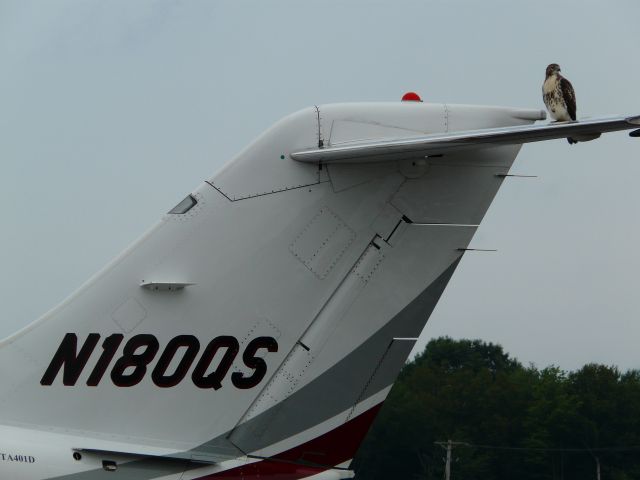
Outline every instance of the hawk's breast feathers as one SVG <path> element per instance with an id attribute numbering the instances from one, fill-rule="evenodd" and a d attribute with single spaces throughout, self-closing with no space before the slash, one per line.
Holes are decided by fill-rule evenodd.
<path id="1" fill-rule="evenodd" d="M 543 84 L 543 100 L 553 119 L 557 121 L 565 121 L 576 120 L 576 99 L 574 90 L 570 82 L 559 74 L 556 73 L 547 77 Z"/>

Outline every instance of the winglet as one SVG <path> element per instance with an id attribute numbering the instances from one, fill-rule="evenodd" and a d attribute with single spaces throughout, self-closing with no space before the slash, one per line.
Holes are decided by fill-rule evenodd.
<path id="1" fill-rule="evenodd" d="M 640 126 L 640 116 L 635 116 L 627 118 L 627 123 L 631 124 L 632 125 L 636 125 Z M 640 128 L 629 133 L 629 136 L 635 138 L 639 138 L 640 136 Z"/>

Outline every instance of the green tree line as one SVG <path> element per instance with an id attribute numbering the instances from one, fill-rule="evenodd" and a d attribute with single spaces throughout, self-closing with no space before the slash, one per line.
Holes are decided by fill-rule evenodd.
<path id="1" fill-rule="evenodd" d="M 596 467 L 599 462 L 602 480 L 621 480 L 640 479 L 640 371 L 632 370 L 622 373 L 617 367 L 589 364 L 576 371 L 567 372 L 555 367 L 540 369 L 524 366 L 504 352 L 501 346 L 477 340 L 455 340 L 439 337 L 428 344 L 425 351 L 404 367 L 383 408 L 356 457 L 353 466 L 360 480 L 408 480 L 444 478 L 444 458 L 447 452 L 434 442 L 451 440 L 466 443 L 452 449 L 451 480 L 487 480 L 596 479 Z"/>

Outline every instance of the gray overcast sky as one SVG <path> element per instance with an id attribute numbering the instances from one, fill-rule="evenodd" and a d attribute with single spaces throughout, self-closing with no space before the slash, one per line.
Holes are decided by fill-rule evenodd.
<path id="1" fill-rule="evenodd" d="M 0 259 L 1 336 L 7 335 L 52 308 L 142 233 L 180 199 L 278 118 L 310 104 L 348 101 L 398 101 L 405 90 L 417 90 L 426 101 L 486 104 L 542 108 L 540 89 L 547 63 L 558 62 L 577 90 L 579 116 L 613 113 L 640 113 L 639 1 L 478 0 L 456 1 L 154 1 L 0 1 L 0 203 L 3 213 Z M 423 341 L 439 334 L 496 341 L 522 361 L 573 369 L 591 361 L 640 369 L 640 234 L 639 213 L 640 142 L 620 133 L 571 147 L 564 140 L 524 146 L 512 172 L 539 175 L 537 179 L 508 179 L 500 192 L 471 245 L 500 251 L 466 255 L 423 334 Z"/>

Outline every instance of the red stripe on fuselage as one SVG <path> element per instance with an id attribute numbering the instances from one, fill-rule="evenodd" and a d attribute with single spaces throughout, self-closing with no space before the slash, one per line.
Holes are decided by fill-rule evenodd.
<path id="1" fill-rule="evenodd" d="M 269 476 L 284 480 L 295 480 L 317 474 L 352 459 L 370 427 L 382 404 L 380 404 L 336 428 L 316 438 L 270 458 L 220 472 L 199 477 L 195 480 L 234 480 L 240 478 L 247 480 L 256 480 L 262 477 Z"/>

